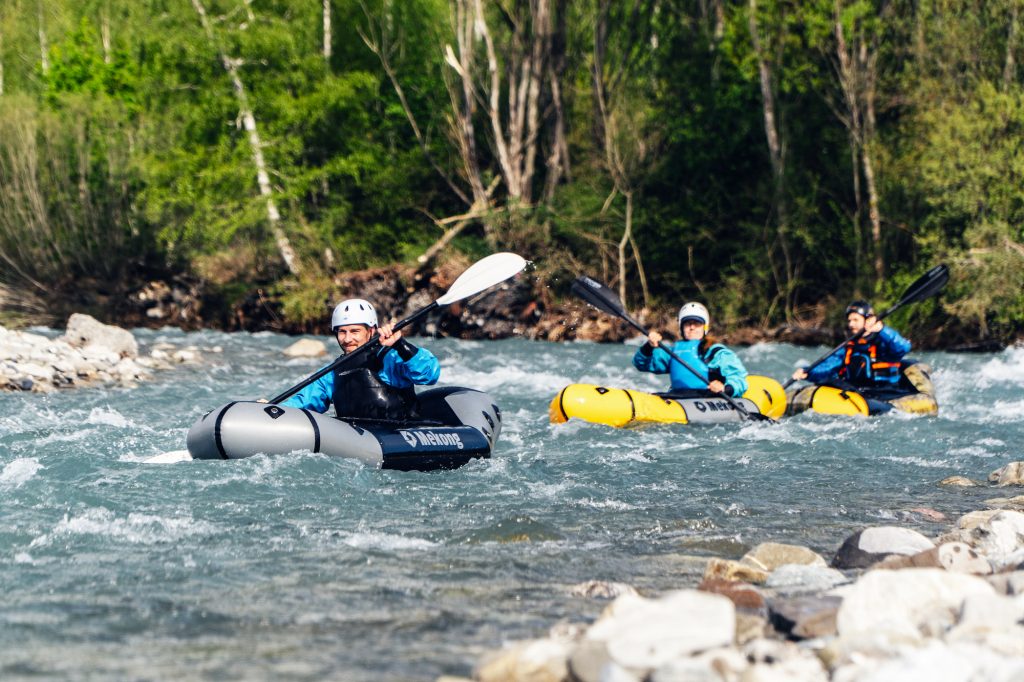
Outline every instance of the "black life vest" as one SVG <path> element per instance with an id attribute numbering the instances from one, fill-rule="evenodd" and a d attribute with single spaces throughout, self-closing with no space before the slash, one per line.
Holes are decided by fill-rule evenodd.
<path id="1" fill-rule="evenodd" d="M 867 386 L 884 385 L 894 385 L 899 382 L 901 365 L 900 361 L 890 362 L 877 360 L 877 334 L 871 334 L 866 337 L 862 337 L 847 342 L 843 364 L 839 369 L 838 374 L 841 379 L 855 385 Z"/>
<path id="2" fill-rule="evenodd" d="M 398 388 L 389 385 L 380 379 L 379 372 L 383 367 L 383 354 L 379 348 L 363 352 L 360 357 L 335 371 L 332 401 L 338 418 L 401 421 L 407 421 L 417 418 L 417 399 L 414 387 Z"/>

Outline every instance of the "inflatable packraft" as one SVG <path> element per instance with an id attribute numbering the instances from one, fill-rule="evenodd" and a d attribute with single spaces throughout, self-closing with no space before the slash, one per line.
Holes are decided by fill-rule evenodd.
<path id="1" fill-rule="evenodd" d="M 687 394 L 652 394 L 630 389 L 612 388 L 587 384 L 571 384 L 560 391 L 549 404 L 549 415 L 551 423 L 565 423 L 571 418 L 578 418 L 589 422 L 618 427 L 624 427 L 647 423 L 708 424 L 742 421 L 744 417 L 725 399 L 705 392 L 691 392 Z M 737 400 L 748 412 L 759 413 L 774 419 L 783 415 L 786 409 L 785 394 L 780 384 L 769 377 L 748 375 L 748 390 Z"/>
<path id="2" fill-rule="evenodd" d="M 260 454 L 286 454 L 297 450 L 358 459 L 380 468 L 404 470 L 454 469 L 475 458 L 489 458 L 501 429 L 501 411 L 488 394 L 467 388 L 443 387 L 425 391 L 417 395 L 420 420 L 409 422 L 342 420 L 309 410 L 255 402 L 231 402 L 206 414 L 191 427 L 187 436 L 187 449 L 194 459 L 238 459 Z"/>
<path id="3" fill-rule="evenodd" d="M 864 389 L 827 385 L 811 385 L 790 389 L 787 393 L 788 415 L 794 415 L 808 410 L 824 414 L 862 416 L 876 415 L 895 410 L 912 414 L 929 415 L 937 414 L 938 407 L 931 378 L 931 369 L 926 363 L 915 362 L 906 364 L 901 370 L 902 374 L 899 384 L 893 389 Z"/>

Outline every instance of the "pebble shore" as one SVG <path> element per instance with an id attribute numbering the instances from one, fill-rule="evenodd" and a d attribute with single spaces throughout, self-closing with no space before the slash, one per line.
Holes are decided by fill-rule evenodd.
<path id="1" fill-rule="evenodd" d="M 806 547 L 774 543 L 759 544 L 738 560 L 708 558 L 702 582 L 696 589 L 678 589 L 655 595 L 641 595 L 628 584 L 593 581 L 572 587 L 572 596 L 612 600 L 592 624 L 556 624 L 545 638 L 511 643 L 481 659 L 471 679 L 480 682 L 870 682 L 921 680 L 1001 682 L 1024 681 L 1024 494 L 1005 494 L 986 501 L 990 508 L 967 513 L 941 535 L 931 538 L 911 529 L 894 526 L 865 527 L 844 540 L 829 560 Z M 1013 462 L 991 473 L 986 483 L 955 475 L 939 483 L 948 487 L 989 485 L 1011 491 L 1024 485 L 1024 462 Z M 445 676 L 437 682 L 466 682 L 461 678 Z"/>

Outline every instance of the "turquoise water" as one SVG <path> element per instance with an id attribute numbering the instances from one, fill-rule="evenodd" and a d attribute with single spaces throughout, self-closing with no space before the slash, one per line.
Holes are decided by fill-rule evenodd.
<path id="1" fill-rule="evenodd" d="M 942 410 L 937 419 L 892 415 L 865 421 L 805 414 L 776 426 L 658 427 L 626 431 L 582 423 L 548 425 L 547 402 L 566 382 L 582 381 L 657 390 L 663 379 L 631 370 L 632 347 L 578 343 L 422 341 L 442 359 L 442 382 L 492 391 L 504 411 L 506 425 L 493 457 L 451 472 L 405 473 L 376 470 L 348 460 L 308 454 L 223 461 L 145 464 L 150 456 L 183 448 L 186 429 L 202 413 L 230 399 L 274 395 L 319 366 L 315 360 L 286 360 L 279 352 L 295 339 L 275 335 L 137 331 L 144 349 L 160 341 L 211 348 L 203 364 L 163 372 L 136 389 L 85 389 L 45 395 L 0 394 L 0 514 L 0 677 L 6 680 L 38 677 L 109 679 L 259 679 L 430 680 L 441 674 L 468 674 L 481 654 L 509 640 L 540 636 L 560 620 L 587 621 L 605 604 L 568 595 L 568 587 L 588 579 L 619 580 L 649 592 L 696 584 L 706 556 L 737 557 L 759 541 L 803 543 L 829 556 L 849 532 L 863 525 L 897 523 L 935 535 L 947 527 L 911 510 L 926 506 L 953 517 L 1004 491 L 942 488 L 935 483 L 953 473 L 979 479 L 1008 461 L 1024 459 L 1024 348 L 991 355 L 923 354 L 934 365 Z M 738 351 L 751 370 L 781 378 L 822 350 L 763 344 Z"/>

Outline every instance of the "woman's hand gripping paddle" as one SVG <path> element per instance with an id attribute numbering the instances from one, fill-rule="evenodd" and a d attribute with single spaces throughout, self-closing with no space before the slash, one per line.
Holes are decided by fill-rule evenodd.
<path id="1" fill-rule="evenodd" d="M 394 325 L 392 331 L 397 331 L 416 321 L 441 306 L 446 306 L 474 295 L 508 279 L 525 269 L 527 261 L 515 253 L 502 252 L 485 257 L 471 266 L 457 278 L 447 292 L 429 305 L 422 308 Z M 372 347 L 379 338 L 379 334 L 374 334 L 366 343 L 353 351 L 339 357 L 333 362 L 269 401 L 272 404 L 280 403 L 320 378 L 333 371 Z"/>
<path id="2" fill-rule="evenodd" d="M 898 302 L 876 318 L 881 321 L 905 305 L 928 299 L 939 293 L 945 286 L 949 279 L 949 270 L 946 265 L 942 264 L 932 268 L 910 285 Z M 864 331 L 847 339 L 841 344 L 820 357 L 804 370 L 808 373 L 833 354 L 841 349 L 848 343 L 856 340 L 862 336 Z M 784 390 L 798 380 L 791 378 L 782 385 Z"/>
<path id="3" fill-rule="evenodd" d="M 599 310 L 621 319 L 645 336 L 649 336 L 649 331 L 627 313 L 622 303 L 616 294 L 603 284 L 587 276 L 580 276 L 574 282 L 571 288 L 572 293 Z M 724 392 L 716 395 L 726 400 L 745 419 L 759 421 L 765 421 L 775 423 L 773 419 L 757 412 L 749 412 L 739 403 Z M 657 346 L 707 385 L 709 383 L 707 378 L 673 352 L 669 346 L 663 342 Z"/>

